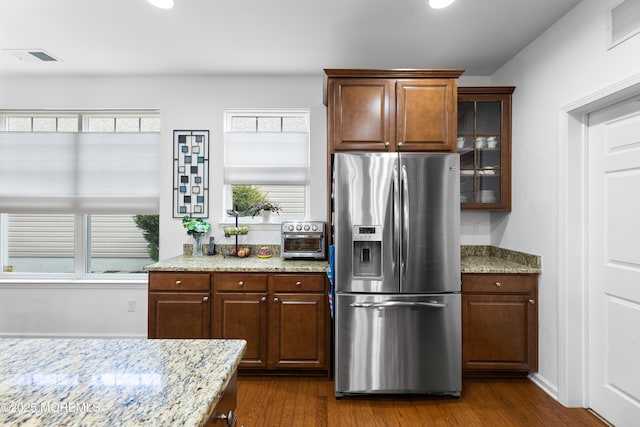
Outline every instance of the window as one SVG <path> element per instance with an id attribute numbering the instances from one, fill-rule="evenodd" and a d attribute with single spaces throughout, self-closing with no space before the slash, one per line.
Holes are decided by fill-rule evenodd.
<path id="1" fill-rule="evenodd" d="M 157 180 L 160 119 L 157 112 L 82 112 L 44 113 L 0 112 L 0 261 L 3 273 L 72 274 L 79 277 L 94 273 L 141 273 L 143 267 L 157 259 L 159 186 Z"/>
<path id="2" fill-rule="evenodd" d="M 261 201 L 270 201 L 279 205 L 282 211 L 275 219 L 303 219 L 307 217 L 309 174 L 309 110 L 279 110 L 226 110 L 225 131 L 225 161 L 224 168 L 225 190 L 225 210 L 236 207 L 241 214 L 246 217 L 251 217 L 250 206 Z"/>

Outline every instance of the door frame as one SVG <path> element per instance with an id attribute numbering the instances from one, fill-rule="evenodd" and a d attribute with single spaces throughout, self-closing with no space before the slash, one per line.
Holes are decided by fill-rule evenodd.
<path id="1" fill-rule="evenodd" d="M 588 259 L 588 154 L 589 114 L 617 103 L 640 95 L 640 73 L 561 107 L 560 116 L 558 155 L 559 160 L 558 223 L 559 228 L 558 239 L 558 353 L 559 360 L 558 399 L 564 406 L 589 408 L 589 361 L 588 340 L 589 324 L 588 296 L 589 290 Z"/>

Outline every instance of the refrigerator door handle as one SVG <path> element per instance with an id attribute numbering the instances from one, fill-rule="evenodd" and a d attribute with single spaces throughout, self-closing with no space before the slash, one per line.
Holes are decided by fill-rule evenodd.
<path id="1" fill-rule="evenodd" d="M 392 258 L 393 276 L 398 278 L 398 266 L 397 266 L 399 246 L 400 230 L 400 214 L 399 179 L 397 165 L 394 165 L 393 171 L 392 182 L 393 191 L 392 192 L 392 201 L 393 205 L 392 209 L 393 243 Z"/>
<path id="2" fill-rule="evenodd" d="M 368 302 L 358 303 L 354 303 L 350 304 L 351 307 L 358 308 L 369 308 L 378 309 L 396 307 L 428 308 L 446 308 L 447 304 L 437 302 L 437 301 L 422 302 L 400 301 L 387 301 L 383 302 L 377 303 Z"/>
<path id="3" fill-rule="evenodd" d="M 408 181 L 406 165 L 402 165 L 402 175 L 401 179 L 402 197 L 402 238 L 401 242 L 402 244 L 401 255 L 402 269 L 400 285 L 402 291 L 402 283 L 406 273 L 409 247 L 408 243 L 409 235 L 409 209 L 408 202 L 409 196 Z"/>

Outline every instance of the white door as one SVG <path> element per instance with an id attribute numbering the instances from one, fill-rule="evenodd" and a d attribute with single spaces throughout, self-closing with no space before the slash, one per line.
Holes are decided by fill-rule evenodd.
<path id="1" fill-rule="evenodd" d="M 589 209 L 588 213 L 589 235 L 589 296 L 589 397 L 590 407 L 617 427 L 637 426 L 640 419 L 640 102 L 627 101 L 592 114 L 589 119 L 589 192 Z"/>

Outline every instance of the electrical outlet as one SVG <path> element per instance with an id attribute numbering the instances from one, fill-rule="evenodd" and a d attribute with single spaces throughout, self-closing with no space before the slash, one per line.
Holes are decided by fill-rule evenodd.
<path id="1" fill-rule="evenodd" d="M 127 311 L 130 312 L 135 312 L 136 306 L 136 301 L 134 300 L 129 300 L 127 303 Z"/>

